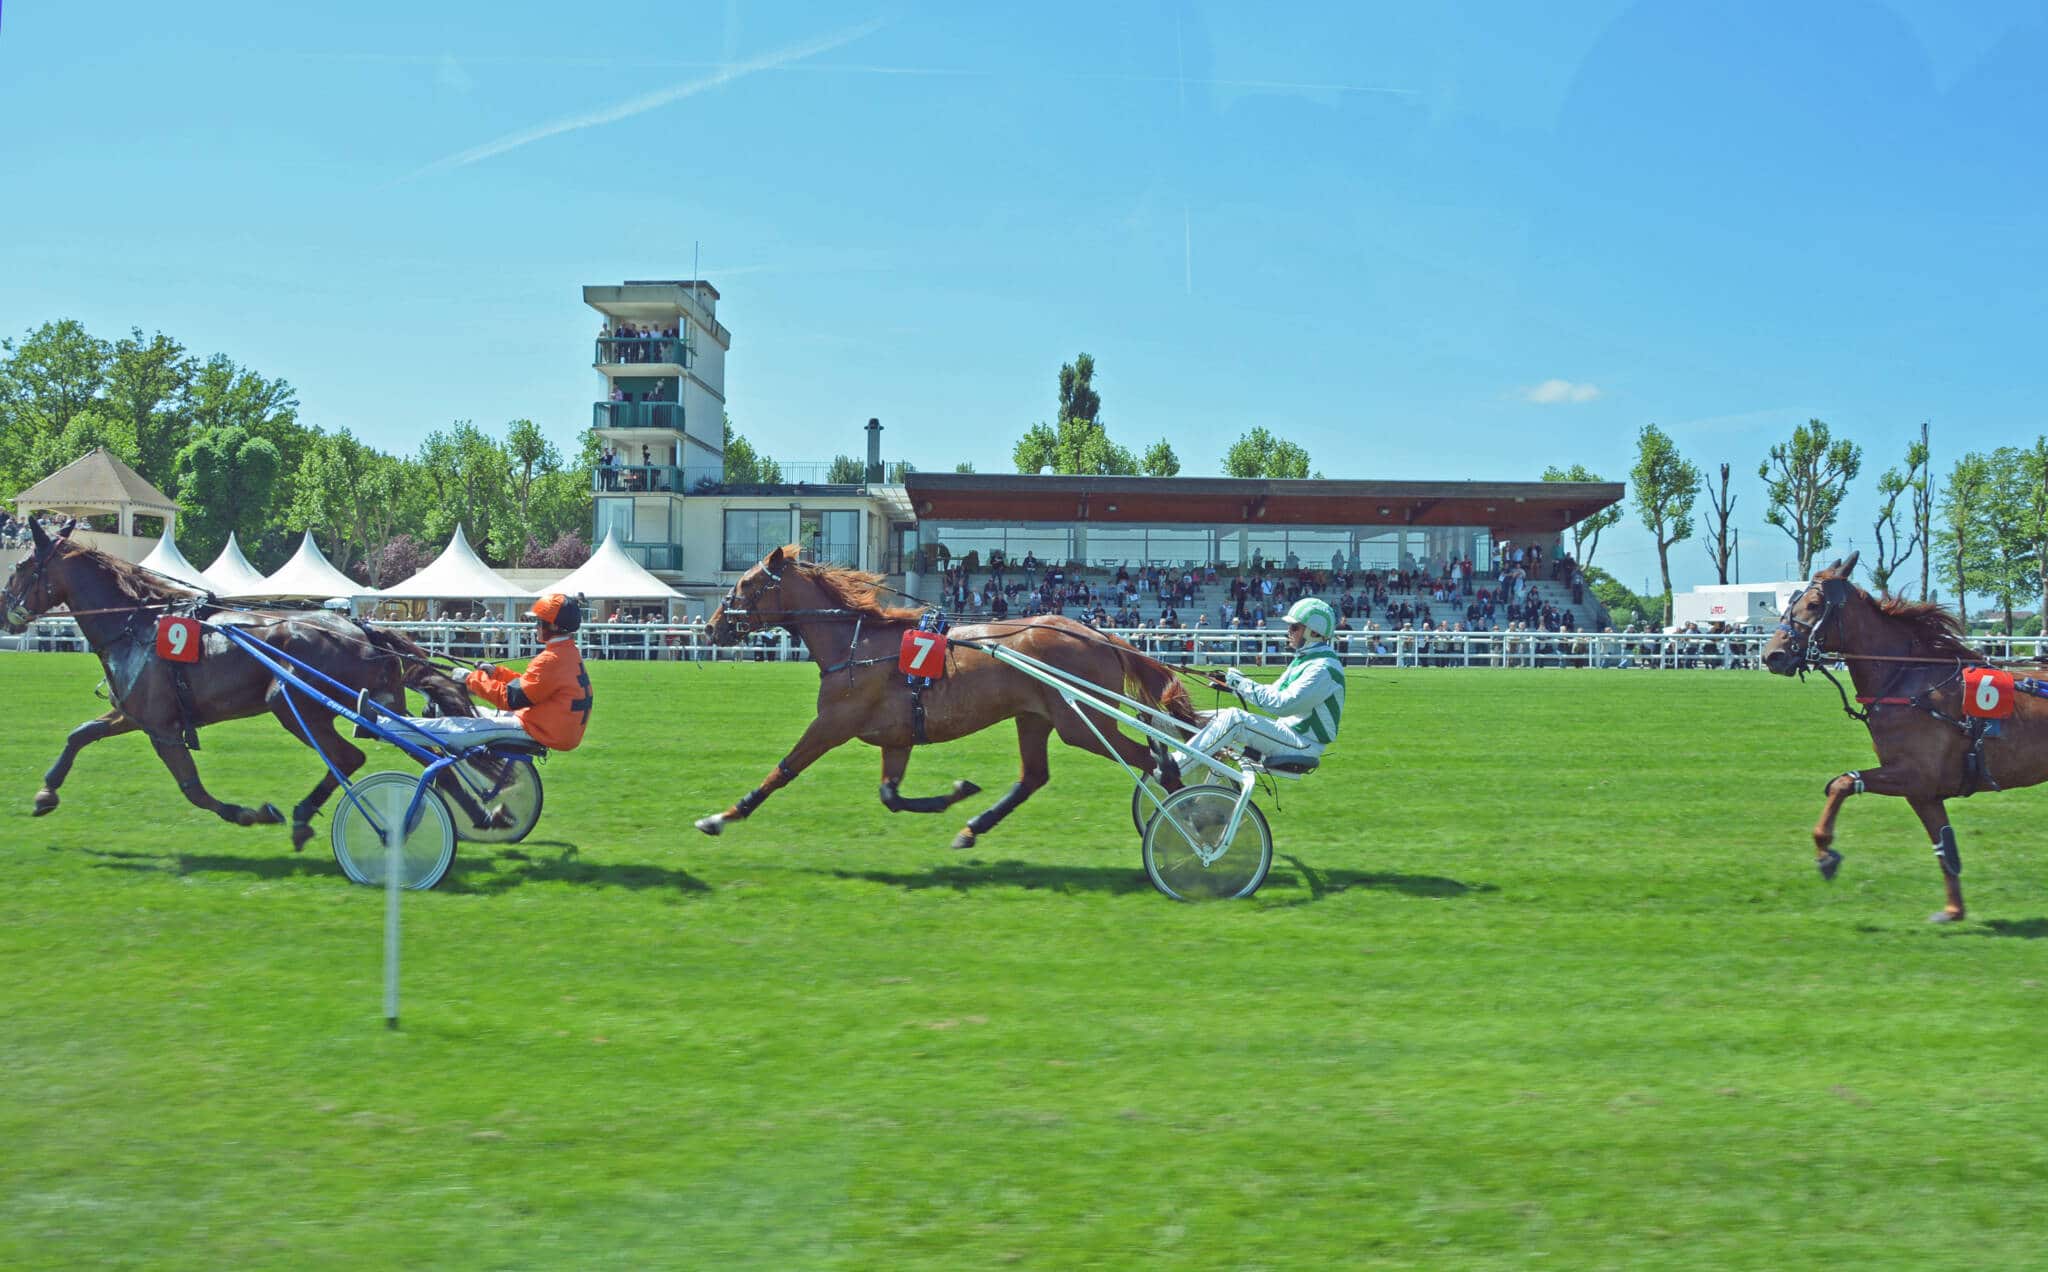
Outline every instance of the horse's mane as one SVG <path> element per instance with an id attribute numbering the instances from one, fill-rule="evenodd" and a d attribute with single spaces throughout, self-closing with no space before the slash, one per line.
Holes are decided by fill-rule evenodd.
<path id="1" fill-rule="evenodd" d="M 1968 644 L 1965 629 L 1960 618 L 1936 602 L 1910 600 L 1902 596 L 1885 595 L 1871 597 L 1880 615 L 1909 628 L 1916 646 L 1930 656 L 1982 660 L 1983 654 Z"/>
<path id="2" fill-rule="evenodd" d="M 198 598 L 202 593 L 178 584 L 138 565 L 121 560 L 100 549 L 79 543 L 66 541 L 72 550 L 89 558 L 105 569 L 118 591 L 129 600 L 144 604 L 186 597 Z"/>
<path id="3" fill-rule="evenodd" d="M 796 563 L 799 572 L 815 584 L 837 605 L 867 617 L 886 620 L 916 621 L 924 614 L 921 608 L 891 607 L 882 605 L 878 597 L 884 581 L 881 575 L 848 567 L 828 565 L 798 559 L 799 548 L 794 544 L 784 548 L 785 555 Z"/>

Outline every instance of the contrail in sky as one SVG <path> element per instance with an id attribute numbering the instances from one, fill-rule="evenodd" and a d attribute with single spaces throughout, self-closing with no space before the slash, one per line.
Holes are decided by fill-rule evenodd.
<path id="1" fill-rule="evenodd" d="M 731 83 L 754 73 L 773 70 L 843 46 L 875 32 L 886 24 L 879 18 L 857 27 L 804 44 L 791 46 L 725 66 L 708 76 L 637 97 L 610 107 L 557 120 L 509 134 L 479 146 L 437 160 L 411 173 L 408 180 L 450 168 L 467 166 L 553 136 L 622 120 Z"/>

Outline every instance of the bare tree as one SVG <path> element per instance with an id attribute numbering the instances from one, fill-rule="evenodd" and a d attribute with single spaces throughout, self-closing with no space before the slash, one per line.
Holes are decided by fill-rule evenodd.
<path id="1" fill-rule="evenodd" d="M 1725 461 L 1719 464 L 1719 484 L 1718 489 L 1710 475 L 1706 480 L 1706 488 L 1710 499 L 1707 520 L 1710 536 L 1706 544 L 1709 555 L 1716 567 L 1718 582 L 1724 585 L 1729 583 L 1729 568 L 1735 545 L 1731 538 L 1730 523 L 1736 500 L 1730 493 L 1730 464 Z"/>
<path id="2" fill-rule="evenodd" d="M 1922 547 L 1921 561 L 1920 600 L 1925 603 L 1930 597 L 1930 579 L 1932 563 L 1932 528 L 1933 490 L 1931 478 L 1931 451 L 1929 447 L 1929 423 L 1923 420 L 1921 429 L 1920 448 L 1922 453 L 1923 479 L 1913 490 L 1913 510 L 1918 537 Z"/>
<path id="3" fill-rule="evenodd" d="M 1924 441 L 1909 444 L 1906 458 L 1907 466 L 1903 475 L 1898 468 L 1890 468 L 1878 479 L 1878 492 L 1882 501 L 1874 522 L 1875 551 L 1871 564 L 1872 579 L 1879 592 L 1890 593 L 1893 574 L 1923 545 L 1916 516 L 1909 533 L 1900 524 L 1899 501 L 1910 494 L 1915 505 L 1924 498 L 1928 481 L 1926 448 Z"/>

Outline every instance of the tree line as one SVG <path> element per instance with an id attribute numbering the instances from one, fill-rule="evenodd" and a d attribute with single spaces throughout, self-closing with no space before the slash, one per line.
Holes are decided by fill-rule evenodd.
<path id="1" fill-rule="evenodd" d="M 96 447 L 104 447 L 181 505 L 178 539 L 187 556 L 203 565 L 221 550 L 232 532 L 257 564 L 274 568 L 293 552 L 301 532 L 312 530 L 335 566 L 373 587 L 397 582 L 427 563 L 460 523 L 481 555 L 497 566 L 574 568 L 587 558 L 597 446 L 593 435 L 569 458 L 529 419 L 511 420 L 497 437 L 464 420 L 428 432 L 410 456 L 379 451 L 345 429 L 329 432 L 302 423 L 295 389 L 218 353 L 202 359 L 163 332 L 104 340 L 68 318 L 46 323 L 16 340 L 0 340 L 0 498 L 8 499 Z"/>
<path id="2" fill-rule="evenodd" d="M 2048 605 L 2048 435 L 2029 444 L 1961 455 L 1940 483 L 1932 476 L 1928 425 L 1875 480 L 1876 509 L 1863 555 L 1875 591 L 1939 601 L 1938 582 L 1963 610 L 1971 595 L 1991 598 L 2004 612 L 2004 630 L 2013 634 L 2021 606 L 2035 605 L 2034 631 Z M 1712 473 L 1682 455 L 1668 435 L 1652 423 L 1638 433 L 1636 462 L 1628 474 L 1632 508 L 1657 547 L 1663 596 L 1649 599 L 1646 614 L 1670 604 L 1670 549 L 1699 535 L 1720 583 L 1727 584 L 1738 545 L 1732 519 L 1739 497 L 1731 488 L 1732 463 L 1720 460 Z M 1765 520 L 1787 536 L 1799 578 L 1811 577 L 1816 559 L 1835 542 L 1847 496 L 1864 469 L 1863 448 L 1819 419 L 1808 419 L 1786 440 L 1771 446 L 1757 468 L 1765 502 Z M 1618 504 L 1572 527 L 1574 552 L 1602 592 L 1626 593 L 1591 564 L 1600 531 L 1621 521 L 1624 509 Z M 1602 480 L 1581 465 L 1545 470 L 1544 480 Z"/>

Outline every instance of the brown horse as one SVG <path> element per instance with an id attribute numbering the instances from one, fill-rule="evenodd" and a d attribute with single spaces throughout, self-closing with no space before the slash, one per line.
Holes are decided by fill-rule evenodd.
<path id="1" fill-rule="evenodd" d="M 715 644 L 732 645 L 753 630 L 782 626 L 801 640 L 822 674 L 815 720 L 761 784 L 730 808 L 695 823 L 705 834 L 718 835 L 727 823 L 746 819 L 764 800 L 829 751 L 855 738 L 882 750 L 880 801 L 892 812 L 938 813 L 980 791 L 972 782 L 958 781 L 948 795 L 905 799 L 898 792 L 913 746 L 956 739 L 1014 717 L 1022 775 L 1003 798 L 968 821 L 951 846 L 968 848 L 1048 781 L 1047 740 L 1054 731 L 1071 746 L 1120 759 L 1144 774 L 1157 768 L 1150 748 L 1116 731 L 1113 720 L 1097 712 L 1105 744 L 1051 687 L 965 644 L 950 645 L 942 674 L 915 701 L 897 662 L 905 631 L 917 625 L 921 610 L 883 607 L 876 599 L 880 576 L 799 561 L 797 547 L 779 548 L 739 579 L 711 619 L 710 636 Z M 949 639 L 1002 645 L 1073 673 L 1107 690 L 1120 691 L 1191 724 L 1198 723 L 1194 708 L 1172 669 L 1139 653 L 1126 642 L 1061 616 L 952 627 Z"/>
<path id="2" fill-rule="evenodd" d="M 1762 657 L 1768 671 L 1788 676 L 1823 667 L 1839 656 L 1848 666 L 1880 764 L 1875 768 L 1845 773 L 1826 783 L 1824 805 L 1813 835 L 1820 874 L 1832 880 L 1843 858 L 1832 846 L 1836 816 L 1850 795 L 1872 793 L 1905 797 L 1930 836 L 1946 887 L 1946 906 L 1930 920 L 1947 923 L 1964 917 L 1960 855 L 1943 801 L 1984 790 L 2029 786 L 2048 780 L 2048 700 L 2019 693 L 2014 714 L 2001 722 L 1996 737 L 1967 717 L 1962 670 L 1988 661 L 1965 643 L 1961 621 L 1938 606 L 1891 597 L 1874 598 L 1849 581 L 1858 557 L 1854 553 L 1817 573 L 1808 589 L 1791 603 Z"/>
<path id="3" fill-rule="evenodd" d="M 349 776 L 364 764 L 365 754 L 335 731 L 335 716 L 302 694 L 293 695 L 297 714 L 274 675 L 215 631 L 203 635 L 201 661 L 185 665 L 182 688 L 174 664 L 157 657 L 156 619 L 171 607 L 218 626 L 232 624 L 348 685 L 364 688 L 387 707 L 402 711 L 407 686 L 421 691 L 443 715 L 474 715 L 475 710 L 462 686 L 425 663 L 426 653 L 408 639 L 327 612 L 228 611 L 143 569 L 68 540 L 70 526 L 53 536 L 33 524 L 34 552 L 17 567 L 0 594 L 0 629 L 19 633 L 35 618 L 63 605 L 72 612 L 90 648 L 101 660 L 113 710 L 74 729 L 34 800 L 35 816 L 58 808 L 58 792 L 82 747 L 106 738 L 142 730 L 190 803 L 237 825 L 277 824 L 284 819 L 273 803 L 254 808 L 219 801 L 204 789 L 186 741 L 193 729 L 271 711 L 292 735 L 323 752 Z M 330 772 L 293 811 L 293 847 L 302 848 L 312 834 L 310 821 L 338 785 Z"/>

